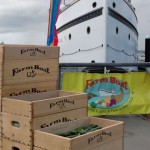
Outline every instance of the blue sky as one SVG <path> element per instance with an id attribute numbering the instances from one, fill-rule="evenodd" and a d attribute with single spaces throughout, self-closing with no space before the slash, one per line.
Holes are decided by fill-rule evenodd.
<path id="1" fill-rule="evenodd" d="M 0 9 L 0 42 L 3 41 L 7 44 L 27 44 L 42 45 L 46 45 L 47 33 L 47 22 L 48 18 L 49 0 L 1 0 Z M 145 37 L 150 34 L 150 16 L 149 18 L 150 11 L 149 6 L 150 8 L 150 0 L 132 0 L 132 3 L 136 10 L 136 12 L 138 19 L 139 42 L 139 48 L 137 49 L 144 50 L 145 48 Z"/>

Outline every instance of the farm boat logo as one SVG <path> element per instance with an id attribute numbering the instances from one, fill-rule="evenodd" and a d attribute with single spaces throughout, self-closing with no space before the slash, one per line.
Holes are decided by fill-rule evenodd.
<path id="1" fill-rule="evenodd" d="M 36 56 L 38 52 L 39 53 L 40 53 L 44 55 L 45 55 L 46 52 L 41 50 L 38 48 L 32 48 L 28 49 L 21 49 L 20 53 L 21 51 L 21 55 L 26 54 L 24 53 L 29 53 L 31 57 L 32 56 Z"/>
<path id="2" fill-rule="evenodd" d="M 21 91 L 10 93 L 10 96 L 17 96 L 27 94 L 36 93 L 40 93 L 47 92 L 47 90 L 39 90 L 36 88 L 32 88 L 30 89 L 29 89 Z"/>
<path id="3" fill-rule="evenodd" d="M 42 128 L 51 127 L 49 126 L 55 125 L 60 123 L 69 122 L 74 120 L 78 120 L 75 118 L 73 118 L 71 119 L 67 117 L 61 117 L 63 118 L 59 118 L 56 120 L 50 121 L 52 122 L 42 124 L 41 127 Z"/>
<path id="4" fill-rule="evenodd" d="M 45 72 L 46 73 L 50 73 L 49 68 L 45 68 L 41 67 L 38 65 L 32 65 L 34 66 L 29 66 L 21 68 L 16 68 L 12 69 L 12 76 L 14 76 L 19 73 L 27 70 L 27 77 L 34 77 L 38 74 L 34 71 L 36 70 L 39 70 Z"/>
<path id="5" fill-rule="evenodd" d="M 93 80 L 86 80 L 86 85 L 85 92 L 88 93 L 89 98 L 88 103 L 90 107 L 95 108 L 115 108 L 124 104 L 127 102 L 130 96 L 130 89 L 129 89 L 127 81 L 123 82 L 114 77 L 110 77 L 108 78 L 104 78 Z"/>
<path id="6" fill-rule="evenodd" d="M 62 100 L 60 100 L 55 102 L 51 102 L 50 105 L 50 109 L 51 109 L 55 106 L 57 106 L 61 109 L 66 107 L 68 105 L 66 104 L 75 105 L 75 101 L 74 100 L 64 99 Z"/>

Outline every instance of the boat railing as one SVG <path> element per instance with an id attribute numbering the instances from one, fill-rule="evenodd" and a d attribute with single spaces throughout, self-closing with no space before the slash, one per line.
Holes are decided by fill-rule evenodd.
<path id="1" fill-rule="evenodd" d="M 136 71 L 131 69 L 135 67 L 137 68 L 136 72 L 142 72 L 146 71 L 150 73 L 150 62 L 140 62 L 138 63 L 60 63 L 59 66 L 59 77 L 58 88 L 61 89 L 62 85 L 62 81 L 63 73 L 66 72 L 79 72 L 96 73 L 121 73 L 134 72 Z"/>
<path id="2" fill-rule="evenodd" d="M 66 0 L 63 0 L 61 4 L 62 5 L 61 9 L 59 13 L 60 14 L 67 9 L 79 1 L 81 0 L 73 0 L 69 3 L 66 3 Z"/>

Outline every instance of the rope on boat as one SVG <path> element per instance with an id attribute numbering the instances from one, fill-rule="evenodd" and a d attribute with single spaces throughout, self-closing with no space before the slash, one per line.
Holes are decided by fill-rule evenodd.
<path id="1" fill-rule="evenodd" d="M 81 52 L 90 51 L 98 48 L 103 47 L 103 43 L 102 45 L 92 48 L 88 49 L 83 49 L 85 50 L 80 49 L 74 52 L 68 53 L 62 53 L 59 57 L 71 55 Z M 138 56 L 137 58 L 136 54 L 132 53 L 134 54 L 130 54 L 125 51 L 127 50 L 122 49 L 120 50 L 113 47 L 108 44 L 107 43 L 107 47 L 109 47 L 114 50 L 118 52 L 124 53 L 125 55 L 134 57 L 135 60 L 139 61 Z"/>
<path id="2" fill-rule="evenodd" d="M 126 52 L 127 51 L 123 49 L 121 50 L 117 49 L 113 47 L 108 44 L 107 45 L 107 46 L 114 50 L 118 52 L 121 52 L 128 56 L 131 56 L 135 58 L 135 60 L 139 61 L 137 56 L 135 55 L 137 54 L 132 53 L 134 54 L 130 54 Z"/>
<path id="3" fill-rule="evenodd" d="M 83 49 L 85 50 L 80 49 L 74 52 L 70 53 L 61 53 L 63 54 L 58 57 L 60 57 L 68 55 L 72 55 L 80 52 L 89 51 L 102 47 L 103 47 L 103 43 L 102 45 L 92 48 L 88 49 Z"/>

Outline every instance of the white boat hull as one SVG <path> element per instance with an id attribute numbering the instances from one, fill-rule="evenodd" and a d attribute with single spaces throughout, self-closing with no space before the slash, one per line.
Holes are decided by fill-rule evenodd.
<path id="1" fill-rule="evenodd" d="M 127 63 L 137 62 L 137 58 L 136 54 L 138 42 L 137 20 L 135 13 L 130 4 L 123 0 L 79 0 L 78 1 L 60 13 L 57 25 L 59 41 L 60 51 L 60 63 L 89 63 L 93 62 L 98 63 L 112 63 L 110 62 L 122 63 L 129 62 Z M 93 8 L 94 3 L 96 3 L 96 7 Z M 113 3 L 115 3 L 115 7 L 113 7 Z"/>

